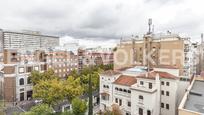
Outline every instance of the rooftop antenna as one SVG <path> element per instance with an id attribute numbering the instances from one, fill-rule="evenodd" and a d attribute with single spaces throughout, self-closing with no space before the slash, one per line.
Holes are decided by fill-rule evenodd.
<path id="1" fill-rule="evenodd" d="M 123 38 L 121 36 L 120 41 L 120 46 L 122 44 L 122 40 Z"/>
<path id="2" fill-rule="evenodd" d="M 154 25 L 152 25 L 152 33 L 154 33 Z"/>
<path id="3" fill-rule="evenodd" d="M 148 29 L 148 34 L 151 34 L 151 30 L 152 20 L 150 17 L 148 20 L 149 31 Z"/>

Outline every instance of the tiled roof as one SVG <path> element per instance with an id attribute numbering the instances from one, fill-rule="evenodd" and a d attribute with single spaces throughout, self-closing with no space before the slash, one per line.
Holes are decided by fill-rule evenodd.
<path id="1" fill-rule="evenodd" d="M 201 71 L 200 76 L 203 77 L 204 77 L 204 71 Z"/>
<path id="2" fill-rule="evenodd" d="M 101 74 L 112 76 L 113 75 L 122 74 L 120 72 L 111 70 L 106 70 L 108 71 L 105 71 Z"/>
<path id="3" fill-rule="evenodd" d="M 158 65 L 157 68 L 161 68 L 174 69 L 178 69 L 178 67 L 170 65 Z"/>
<path id="4" fill-rule="evenodd" d="M 139 78 L 144 78 L 151 79 L 155 79 L 157 74 L 162 78 L 171 79 L 178 79 L 178 77 L 166 72 L 157 71 L 153 71 L 149 72 L 146 76 L 146 74 L 142 74 L 136 77 Z"/>
<path id="5" fill-rule="evenodd" d="M 136 77 L 132 76 L 122 75 L 117 79 L 115 80 L 114 84 L 124 85 L 129 86 L 130 86 L 136 83 L 137 81 Z"/>

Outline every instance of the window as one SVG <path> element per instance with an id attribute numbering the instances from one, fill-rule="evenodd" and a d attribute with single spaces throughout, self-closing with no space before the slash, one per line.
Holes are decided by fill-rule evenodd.
<path id="1" fill-rule="evenodd" d="M 20 101 L 24 101 L 24 92 L 23 92 L 21 93 L 20 94 Z"/>
<path id="2" fill-rule="evenodd" d="M 164 103 L 161 103 L 161 108 L 164 108 Z"/>
<path id="3" fill-rule="evenodd" d="M 166 82 L 166 86 L 169 86 L 171 84 L 168 82 Z"/>
<path id="4" fill-rule="evenodd" d="M 31 84 L 31 78 L 29 76 L 27 79 L 27 84 Z"/>
<path id="5" fill-rule="evenodd" d="M 130 89 L 129 91 L 128 89 L 128 93 L 131 93 Z"/>
<path id="6" fill-rule="evenodd" d="M 166 91 L 166 96 L 169 96 L 169 91 Z"/>
<path id="7" fill-rule="evenodd" d="M 115 98 L 115 103 L 118 103 L 118 98 Z"/>
<path id="8" fill-rule="evenodd" d="M 131 107 L 131 103 L 132 102 L 128 101 L 127 106 L 130 107 Z"/>
<path id="9" fill-rule="evenodd" d="M 127 92 L 127 90 L 125 89 L 122 91 Z"/>
<path id="10" fill-rule="evenodd" d="M 126 115 L 132 115 L 130 113 L 126 113 Z"/>
<path id="11" fill-rule="evenodd" d="M 149 110 L 147 110 L 147 115 L 151 115 L 151 111 Z"/>
<path id="12" fill-rule="evenodd" d="M 139 115 L 143 115 L 143 109 L 141 108 L 139 108 Z"/>
<path id="13" fill-rule="evenodd" d="M 169 104 L 166 104 L 166 109 L 169 109 Z"/>
<path id="14" fill-rule="evenodd" d="M 32 72 L 32 67 L 27 67 L 27 72 Z"/>
<path id="15" fill-rule="evenodd" d="M 120 88 L 119 91 L 122 91 L 122 88 Z"/>
<path id="16" fill-rule="evenodd" d="M 20 78 L 19 83 L 19 85 L 24 85 L 24 79 L 22 78 Z"/>
<path id="17" fill-rule="evenodd" d="M 102 100 L 109 100 L 105 97 L 107 96 L 102 96 Z"/>
<path id="18" fill-rule="evenodd" d="M 152 83 L 149 83 L 149 89 L 152 89 Z"/>
<path id="19" fill-rule="evenodd" d="M 164 91 L 162 89 L 161 94 L 164 95 Z"/>
<path id="20" fill-rule="evenodd" d="M 36 66 L 33 68 L 37 71 L 40 69 L 38 68 L 40 67 Z"/>
<path id="21" fill-rule="evenodd" d="M 116 86 L 115 90 L 119 90 L 118 89 Z"/>
<path id="22" fill-rule="evenodd" d="M 145 83 L 142 81 L 140 81 L 140 85 L 143 85 Z"/>
<path id="23" fill-rule="evenodd" d="M 139 95 L 139 99 L 142 100 L 143 100 L 143 96 Z"/>
<path id="24" fill-rule="evenodd" d="M 119 106 L 123 105 L 122 104 L 122 100 L 120 98 L 119 100 Z"/>
<path id="25" fill-rule="evenodd" d="M 140 51 L 142 51 L 142 47 L 140 47 Z"/>
<path id="26" fill-rule="evenodd" d="M 19 73 L 24 73 L 24 67 L 19 67 Z"/>
<path id="27" fill-rule="evenodd" d="M 164 85 L 164 81 L 161 81 L 161 85 Z"/>

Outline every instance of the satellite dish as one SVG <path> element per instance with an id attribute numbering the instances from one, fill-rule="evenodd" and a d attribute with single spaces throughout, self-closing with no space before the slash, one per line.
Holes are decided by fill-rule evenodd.
<path id="1" fill-rule="evenodd" d="M 1 71 L 4 67 L 3 64 L 0 64 L 0 69 Z"/>

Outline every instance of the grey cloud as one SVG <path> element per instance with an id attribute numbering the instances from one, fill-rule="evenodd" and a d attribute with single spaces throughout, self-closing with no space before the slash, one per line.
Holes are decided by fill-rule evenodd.
<path id="1" fill-rule="evenodd" d="M 202 4 L 202 0 L 198 0 L 196 3 L 192 0 L 124 0 L 59 0 L 17 0 L 0 0 L 0 28 L 13 29 L 25 29 L 38 30 L 43 32 L 43 33 L 62 36 L 67 35 L 79 38 L 102 39 L 120 39 L 121 36 L 130 36 L 133 34 L 142 34 L 146 32 L 147 28 L 147 19 L 152 16 L 155 26 L 155 32 L 160 31 L 165 31 L 170 28 L 172 31 L 189 34 L 189 36 L 193 36 L 203 31 L 204 25 L 203 19 L 204 19 L 203 7 L 198 4 Z"/>

